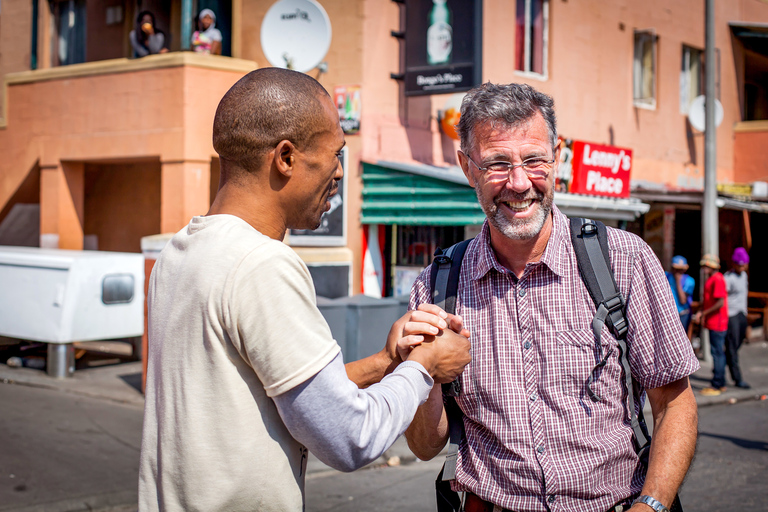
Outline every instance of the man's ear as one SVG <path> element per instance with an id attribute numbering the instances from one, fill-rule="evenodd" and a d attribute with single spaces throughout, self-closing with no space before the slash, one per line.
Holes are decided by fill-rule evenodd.
<path id="1" fill-rule="evenodd" d="M 296 164 L 297 152 L 295 145 L 290 140 L 282 140 L 276 146 L 273 153 L 273 163 L 278 172 L 286 177 L 292 176 Z"/>
<path id="2" fill-rule="evenodd" d="M 462 151 L 458 150 L 457 154 L 460 166 L 466 177 L 470 186 L 473 188 L 475 188 L 474 178 L 470 172 L 469 166 L 469 162 L 466 155 Z"/>

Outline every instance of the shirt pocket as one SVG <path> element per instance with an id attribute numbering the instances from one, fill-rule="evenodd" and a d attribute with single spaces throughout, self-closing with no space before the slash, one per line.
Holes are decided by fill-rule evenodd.
<path id="1" fill-rule="evenodd" d="M 461 386 L 461 390 L 458 397 L 456 397 L 456 401 L 465 416 L 471 420 L 478 423 L 483 423 L 482 412 L 482 408 L 479 402 L 480 398 L 478 378 L 478 360 L 473 360 L 465 369 L 463 373 L 458 378 Z"/>
<path id="2" fill-rule="evenodd" d="M 620 370 L 618 363 L 618 348 L 615 340 L 609 340 L 604 331 L 600 341 L 600 350 L 596 347 L 594 333 L 588 329 L 556 332 L 557 342 L 560 354 L 561 385 L 562 391 L 565 395 L 583 398 L 589 398 L 586 386 L 594 368 L 601 360 L 607 356 L 607 361 L 605 366 L 595 372 L 595 381 L 590 386 L 597 396 L 602 397 L 613 391 L 619 380 Z"/>

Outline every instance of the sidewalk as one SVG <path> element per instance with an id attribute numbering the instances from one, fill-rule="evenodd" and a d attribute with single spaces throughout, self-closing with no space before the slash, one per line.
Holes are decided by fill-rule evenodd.
<path id="1" fill-rule="evenodd" d="M 712 364 L 700 361 L 701 369 L 693 374 L 690 378 L 699 407 L 724 403 L 734 403 L 741 400 L 760 399 L 768 394 L 768 341 L 753 341 L 743 344 L 739 351 L 739 365 L 745 381 L 751 385 L 751 389 L 741 389 L 734 386 L 726 367 L 727 390 L 718 396 L 701 396 L 700 390 L 709 386 L 713 373 Z"/>
<path id="2" fill-rule="evenodd" d="M 144 400 L 139 390 L 141 378 L 141 362 L 132 362 L 93 367 L 77 370 L 72 378 L 64 379 L 55 379 L 47 376 L 44 371 L 28 368 L 10 368 L 1 361 L 0 366 L 0 384 L 18 384 L 59 390 L 59 391 L 141 406 Z M 699 391 L 708 386 L 712 375 L 712 365 L 701 361 L 701 369 L 691 376 L 691 382 L 699 407 L 748 400 L 759 399 L 768 394 L 768 341 L 753 341 L 743 345 L 739 352 L 740 364 L 744 378 L 752 387 L 749 391 L 728 385 L 727 391 L 718 396 L 702 396 Z M 404 438 L 400 438 L 388 451 L 371 465 L 397 465 L 415 461 L 415 457 L 408 448 Z M 307 473 L 315 473 L 332 470 L 315 458 L 310 456 Z"/>

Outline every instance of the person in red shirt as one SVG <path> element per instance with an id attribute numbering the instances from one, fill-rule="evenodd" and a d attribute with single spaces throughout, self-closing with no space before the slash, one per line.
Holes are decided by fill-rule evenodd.
<path id="1" fill-rule="evenodd" d="M 700 261 L 706 281 L 705 285 L 703 309 L 695 317 L 693 321 L 700 322 L 709 330 L 710 346 L 714 366 L 711 386 L 701 390 L 701 395 L 713 396 L 721 394 L 725 389 L 725 369 L 726 361 L 724 347 L 728 326 L 727 288 L 723 274 L 719 272 L 720 266 L 719 257 L 709 254 L 705 254 Z"/>

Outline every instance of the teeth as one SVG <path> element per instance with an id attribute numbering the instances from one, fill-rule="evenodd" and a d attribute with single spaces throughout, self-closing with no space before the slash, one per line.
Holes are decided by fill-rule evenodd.
<path id="1" fill-rule="evenodd" d="M 522 211 L 526 209 L 531 205 L 532 201 L 531 199 L 524 201 L 506 201 L 504 204 L 508 207 L 513 210 L 518 210 Z"/>

